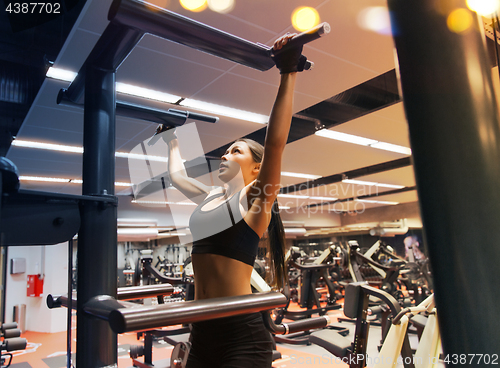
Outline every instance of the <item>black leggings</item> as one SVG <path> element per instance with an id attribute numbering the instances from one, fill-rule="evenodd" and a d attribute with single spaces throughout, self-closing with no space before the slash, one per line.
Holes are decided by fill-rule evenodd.
<path id="1" fill-rule="evenodd" d="M 272 361 L 273 339 L 269 331 L 265 328 L 261 313 L 249 314 L 193 323 L 190 339 L 192 345 L 186 368 L 272 368 Z"/>

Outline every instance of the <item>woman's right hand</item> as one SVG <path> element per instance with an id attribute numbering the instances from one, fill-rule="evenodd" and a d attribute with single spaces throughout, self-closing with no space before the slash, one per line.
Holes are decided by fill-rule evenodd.
<path id="1" fill-rule="evenodd" d="M 289 48 L 283 51 L 279 51 L 297 34 L 291 34 L 287 33 L 281 37 L 276 40 L 273 46 L 273 55 L 271 56 L 275 63 L 277 68 L 280 70 L 280 74 L 283 74 L 303 71 L 306 63 L 307 59 L 302 53 L 302 45 L 294 47 Z"/>

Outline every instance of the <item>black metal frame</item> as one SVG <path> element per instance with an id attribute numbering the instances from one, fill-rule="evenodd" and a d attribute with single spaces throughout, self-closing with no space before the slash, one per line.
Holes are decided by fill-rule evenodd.
<path id="1" fill-rule="evenodd" d="M 493 87 L 490 64 L 487 57 L 484 36 L 477 15 L 471 11 L 472 24 L 466 33 L 451 32 L 447 25 L 447 15 L 457 8 L 467 9 L 465 0 L 441 2 L 438 10 L 434 0 L 388 0 L 397 55 L 402 95 L 408 122 L 416 181 L 427 247 L 433 272 L 436 305 L 439 312 L 439 323 L 445 357 L 451 354 L 491 354 L 498 351 L 500 344 L 500 320 L 498 316 L 500 297 L 498 290 L 500 251 L 500 198 L 500 127 L 497 104 Z M 482 365 L 475 360 L 473 364 Z"/>

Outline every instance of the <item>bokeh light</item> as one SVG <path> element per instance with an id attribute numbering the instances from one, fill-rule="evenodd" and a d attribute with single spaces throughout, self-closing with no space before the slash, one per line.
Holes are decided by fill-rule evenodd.
<path id="1" fill-rule="evenodd" d="M 358 24 L 361 28 L 381 34 L 387 35 L 391 35 L 391 26 L 389 12 L 386 7 L 378 6 L 373 7 L 368 7 L 364 9 L 359 13 L 357 18 Z"/>
<path id="2" fill-rule="evenodd" d="M 320 18 L 318 12 L 314 8 L 308 7 L 301 7 L 294 10 L 292 14 L 292 24 L 295 29 L 300 32 L 306 31 L 312 28 L 320 23 Z"/>
<path id="3" fill-rule="evenodd" d="M 480 15 L 484 16 L 488 16 L 495 12 L 499 9 L 500 4 L 500 0 L 467 0 L 466 3 L 468 8 L 473 11 L 477 12 Z"/>
<path id="4" fill-rule="evenodd" d="M 207 5 L 207 0 L 180 0 L 180 2 L 181 6 L 187 10 L 195 12 L 200 12 L 206 9 Z"/>
<path id="5" fill-rule="evenodd" d="M 224 14 L 229 12 L 234 9 L 234 4 L 235 4 L 234 0 L 208 0 L 208 7 L 213 11 Z"/>
<path id="6" fill-rule="evenodd" d="M 462 8 L 458 8 L 453 11 L 448 15 L 447 20 L 447 25 L 449 29 L 453 32 L 457 33 L 461 33 L 465 32 L 470 29 L 471 25 L 472 25 L 473 19 L 472 15 L 469 10 Z"/>

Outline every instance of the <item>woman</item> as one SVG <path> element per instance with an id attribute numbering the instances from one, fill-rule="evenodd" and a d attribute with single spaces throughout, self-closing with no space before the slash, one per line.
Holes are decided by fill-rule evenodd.
<path id="1" fill-rule="evenodd" d="M 250 280 L 260 238 L 267 229 L 271 243 L 272 260 L 276 269 L 277 283 L 281 285 L 285 274 L 283 226 L 279 220 L 271 220 L 278 212 L 276 199 L 279 192 L 282 153 L 286 144 L 292 116 L 293 96 L 297 70 L 302 72 L 306 60 L 299 47 L 279 53 L 274 59 L 281 74 L 280 86 L 269 120 L 264 148 L 254 141 L 244 139 L 238 140 L 231 145 L 222 157 L 218 175 L 224 184 L 223 189 L 209 187 L 187 176 L 179 151 L 179 147 L 174 134 L 167 131 L 163 136 L 169 147 L 169 160 L 168 167 L 172 184 L 185 195 L 199 205 L 190 218 L 190 228 L 193 235 L 192 263 L 195 277 L 195 300 L 251 294 Z M 187 368 L 234 367 L 271 367 L 273 340 L 265 327 L 260 313 L 194 323 L 191 334 L 192 346 L 187 364 Z M 294 36 L 287 34 L 276 41 L 273 48 L 278 51 Z"/>

